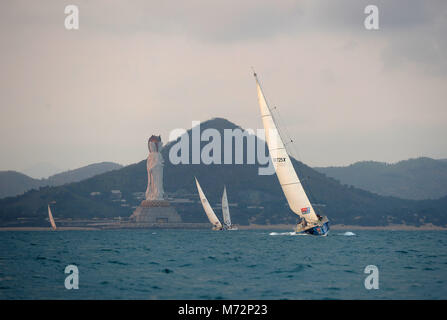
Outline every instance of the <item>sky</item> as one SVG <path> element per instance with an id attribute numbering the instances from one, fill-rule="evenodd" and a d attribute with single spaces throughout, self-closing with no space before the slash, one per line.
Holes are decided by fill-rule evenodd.
<path id="1" fill-rule="evenodd" d="M 51 165 L 57 171 L 72 169 L 95 162 L 112 161 L 125 165 L 140 161 L 147 156 L 146 139 L 153 134 L 160 134 L 165 142 L 173 129 L 191 127 L 192 121 L 204 121 L 216 117 L 223 117 L 245 128 L 258 129 L 262 126 L 251 67 L 255 68 L 270 104 L 277 107 L 284 125 L 294 141 L 300 160 L 311 166 L 341 166 L 364 160 L 391 162 L 423 156 L 447 159 L 447 2 L 442 0 L 416 1 L 407 0 L 365 1 L 305 1 L 228 0 L 222 1 L 117 1 L 103 0 L 35 1 L 5 0 L 0 2 L 0 170 L 24 171 L 39 164 Z M 77 5 L 79 9 L 79 30 L 65 30 L 65 5 Z M 366 30 L 364 8 L 371 3 L 379 8 L 379 30 Z"/>

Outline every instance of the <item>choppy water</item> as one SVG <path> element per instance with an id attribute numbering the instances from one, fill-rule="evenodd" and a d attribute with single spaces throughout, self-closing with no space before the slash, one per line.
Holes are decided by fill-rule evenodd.
<path id="1" fill-rule="evenodd" d="M 205 230 L 116 230 L 112 231 L 0 232 L 0 299 L 7 299 L 447 299 L 447 231 L 359 231 L 353 230 L 354 234 L 333 230 L 328 237 L 294 236 L 287 232 L 255 231 L 216 232 Z M 64 284 L 65 276 L 64 269 L 69 263 L 79 267 L 79 290 L 66 290 Z M 364 286 L 365 275 L 364 270 L 366 265 L 376 265 L 379 269 L 379 290 L 366 290 Z"/>

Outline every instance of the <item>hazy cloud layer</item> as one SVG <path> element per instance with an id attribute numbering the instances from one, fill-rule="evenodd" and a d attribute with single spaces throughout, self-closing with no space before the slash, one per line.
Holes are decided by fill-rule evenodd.
<path id="1" fill-rule="evenodd" d="M 151 133 L 160 133 L 166 138 L 172 128 L 189 127 L 192 120 L 206 120 L 219 115 L 251 129 L 261 127 L 250 65 L 259 71 L 269 99 L 279 108 L 290 133 L 295 137 L 302 160 L 312 165 L 344 164 L 366 159 L 389 161 L 418 156 L 447 157 L 446 128 L 447 16 L 447 1 L 374 1 L 380 11 L 380 31 L 368 31 L 363 27 L 364 9 L 370 1 L 150 1 L 72 1 L 80 7 L 80 31 L 64 30 L 64 1 L 3 1 L 0 5 L 0 52 L 0 97 L 1 111 L 0 146 L 2 150 L 0 169 L 22 169 L 37 162 L 51 162 L 62 168 L 71 168 L 97 161 L 116 161 L 124 164 L 140 160 L 146 155 L 145 140 Z"/>

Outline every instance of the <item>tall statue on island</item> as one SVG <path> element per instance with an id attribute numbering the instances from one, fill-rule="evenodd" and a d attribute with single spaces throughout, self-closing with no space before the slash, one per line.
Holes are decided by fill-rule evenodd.
<path id="1" fill-rule="evenodd" d="M 147 160 L 147 170 L 148 180 L 147 187 L 145 195 L 145 200 L 164 200 L 163 177 L 163 170 L 164 162 L 163 157 L 161 153 L 162 148 L 162 144 L 161 137 L 153 135 L 148 139 L 148 144 L 149 154 Z"/>
<path id="2" fill-rule="evenodd" d="M 173 226 L 173 224 L 178 224 L 182 222 L 180 215 L 177 212 L 164 197 L 163 178 L 163 171 L 164 161 L 161 153 L 162 149 L 162 145 L 161 136 L 152 135 L 148 140 L 148 145 L 149 153 L 146 164 L 147 174 L 147 186 L 145 194 L 145 198 L 135 210 L 130 217 L 130 220 L 136 222 L 137 226 L 148 227 L 152 227 Z"/>

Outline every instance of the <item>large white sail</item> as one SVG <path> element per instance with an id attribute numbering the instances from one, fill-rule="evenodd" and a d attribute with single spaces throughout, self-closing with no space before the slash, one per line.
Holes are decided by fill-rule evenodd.
<path id="1" fill-rule="evenodd" d="M 48 212 L 49 218 L 51 225 L 52 229 L 55 230 L 56 230 L 56 226 L 51 210 L 49 204 L 48 206 Z"/>
<path id="2" fill-rule="evenodd" d="M 256 74 L 254 74 L 256 80 L 258 99 L 267 143 L 272 161 L 281 186 L 289 205 L 292 211 L 307 221 L 311 223 L 319 221 L 316 214 L 305 192 L 294 168 L 278 130 L 270 109 L 264 95 Z"/>
<path id="3" fill-rule="evenodd" d="M 226 187 L 224 187 L 224 190 L 222 198 L 222 208 L 224 224 L 228 227 L 232 226 L 231 225 L 231 220 L 229 210 L 228 200 L 227 198 Z"/>
<path id="4" fill-rule="evenodd" d="M 223 226 L 222 225 L 214 212 L 205 195 L 202 190 L 198 181 L 196 177 L 195 179 L 200 198 L 202 205 L 209 220 L 211 224 L 212 224 L 216 227 L 220 228 Z"/>

